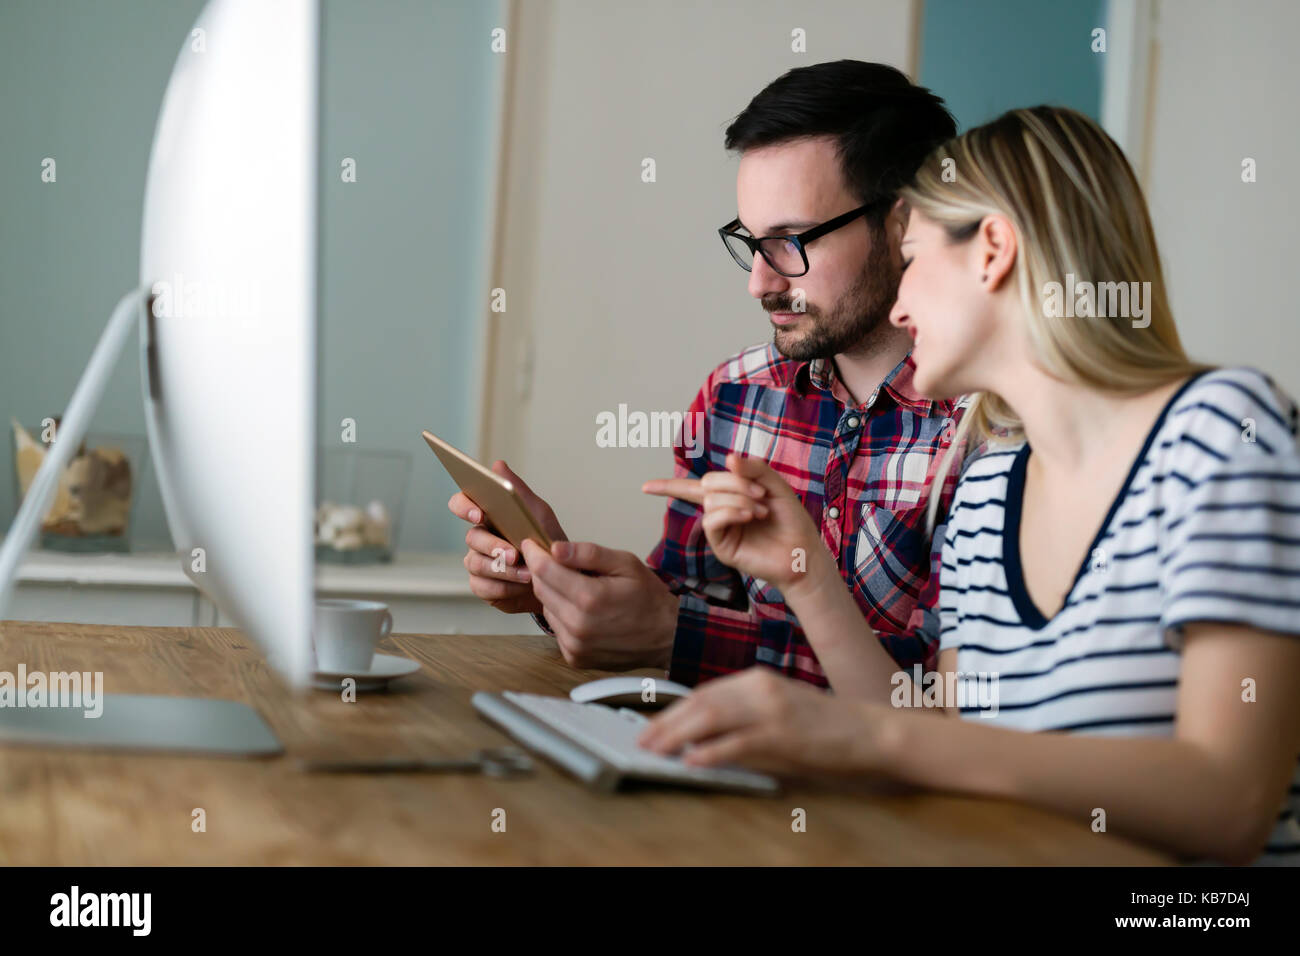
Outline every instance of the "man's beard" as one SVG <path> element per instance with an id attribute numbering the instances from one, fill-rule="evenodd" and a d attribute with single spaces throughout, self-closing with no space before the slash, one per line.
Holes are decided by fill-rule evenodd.
<path id="1" fill-rule="evenodd" d="M 804 323 L 812 326 L 801 334 L 780 328 L 774 328 L 773 342 L 778 351 L 788 358 L 800 361 L 831 357 L 856 351 L 867 345 L 877 332 L 883 329 L 896 299 L 901 273 L 891 258 L 884 231 L 880 230 L 873 238 L 865 267 L 854 283 L 828 315 L 807 302 Z M 793 295 L 785 293 L 766 296 L 760 301 L 767 312 L 793 312 Z"/>

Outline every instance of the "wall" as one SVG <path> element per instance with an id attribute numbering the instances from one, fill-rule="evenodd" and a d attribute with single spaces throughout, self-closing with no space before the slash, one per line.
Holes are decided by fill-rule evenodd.
<path id="1" fill-rule="evenodd" d="M 359 448 L 407 450 L 415 466 L 398 544 L 407 549 L 456 549 L 463 534 L 445 510 L 441 473 L 418 434 L 425 426 L 472 447 L 478 414 L 477 384 L 488 247 L 488 205 L 496 147 L 496 93 L 503 61 L 489 50 L 490 30 L 502 20 L 502 3 L 471 0 L 327 0 L 323 5 L 322 255 L 320 439 L 338 447 L 340 418 L 355 418 Z M 203 4 L 197 0 L 6 0 L 0 7 L 0 396 L 0 523 L 12 520 L 10 415 L 29 423 L 61 413 L 114 303 L 138 281 L 141 207 L 149 150 L 162 95 L 178 51 Z M 145 434 L 134 340 L 110 381 L 92 431 Z M 136 528 L 139 545 L 167 546 L 167 531 L 155 480 L 143 487 Z M 339 163 L 345 155 L 357 160 L 357 182 L 342 183 Z M 41 160 L 57 159 L 57 183 L 41 183 Z"/>
<path id="2" fill-rule="evenodd" d="M 1300 152 L 1295 99 L 1300 80 L 1292 39 L 1300 33 L 1300 6 L 1288 0 L 1263 0 L 1230 6 L 1204 0 L 1157 3 L 1148 142 L 1149 168 L 1144 180 L 1172 298 L 1172 307 L 1186 347 L 1195 357 L 1221 364 L 1251 364 L 1268 372 L 1293 395 L 1300 395 L 1300 338 L 1295 297 L 1288 285 L 1300 258 L 1300 234 L 1295 219 L 1300 203 L 1300 187 L 1289 165 Z M 1257 162 L 1257 182 L 1242 183 L 1242 159 L 1249 157 Z"/>
<path id="3" fill-rule="evenodd" d="M 632 411 L 685 410 L 713 366 L 750 344 L 771 340 L 766 314 L 746 292 L 747 275 L 728 256 L 715 230 L 735 216 L 735 159 L 723 150 L 723 129 L 761 88 L 791 67 L 847 57 L 883 61 L 908 69 L 913 6 L 898 2 L 838 0 L 798 8 L 776 0 L 700 4 L 675 0 L 650 5 L 565 0 L 518 3 L 510 133 L 499 283 L 507 290 L 507 312 L 497 318 L 486 450 L 506 457 L 555 508 L 570 536 L 647 554 L 659 537 L 665 503 L 639 493 L 642 480 L 672 474 L 671 450 L 596 447 L 596 415 L 625 403 Z M 791 52 L 791 31 L 804 29 L 807 53 Z M 656 182 L 641 181 L 644 158 L 656 161 Z"/>

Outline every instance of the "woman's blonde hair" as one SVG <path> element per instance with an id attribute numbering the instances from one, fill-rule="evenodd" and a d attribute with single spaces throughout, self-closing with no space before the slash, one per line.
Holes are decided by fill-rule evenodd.
<path id="1" fill-rule="evenodd" d="M 899 192 L 910 208 L 942 226 L 952 242 L 962 242 L 975 235 L 983 219 L 992 213 L 1006 216 L 1017 234 L 1018 250 L 1009 280 L 1018 292 L 1033 356 L 1047 373 L 1062 381 L 1109 391 L 1141 393 L 1206 368 L 1187 358 L 1172 317 L 1154 233 L 1141 189 L 1123 151 L 1092 119 L 1071 109 L 1044 106 L 1012 110 L 943 144 L 924 161 L 911 184 Z M 1022 441 L 1022 422 L 998 395 L 983 391 L 972 395 L 949 450 L 938 468 L 931 500 L 930 522 L 933 527 L 943 487 L 958 449 L 971 449 L 988 440 Z M 1093 318 L 1065 318 L 1050 314 L 1045 301 L 1051 283 L 1070 296 L 1069 276 L 1096 289 L 1113 282 L 1148 290 L 1143 322 L 1134 322 L 1131 304 L 1124 314 Z M 1111 304 L 1118 302 L 1119 287 L 1107 285 Z"/>

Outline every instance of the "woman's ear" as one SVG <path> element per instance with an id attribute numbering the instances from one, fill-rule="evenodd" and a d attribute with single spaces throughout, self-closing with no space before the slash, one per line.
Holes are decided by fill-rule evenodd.
<path id="1" fill-rule="evenodd" d="M 986 215 L 981 221 L 976 237 L 978 267 L 981 271 L 981 283 L 990 291 L 997 291 L 1010 274 L 1015 262 L 1018 249 L 1017 237 L 1009 220 L 1004 216 L 996 214 Z"/>

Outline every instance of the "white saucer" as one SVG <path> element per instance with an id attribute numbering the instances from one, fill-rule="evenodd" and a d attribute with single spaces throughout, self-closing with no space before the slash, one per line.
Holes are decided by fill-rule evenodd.
<path id="1" fill-rule="evenodd" d="M 313 684 L 318 689 L 339 692 L 342 688 L 342 681 L 347 678 L 355 679 L 357 692 L 386 689 L 389 681 L 399 677 L 410 675 L 420 670 L 421 665 L 416 661 L 407 658 L 377 653 L 374 657 L 371 667 L 368 671 L 351 672 L 316 670 L 312 676 Z"/>

